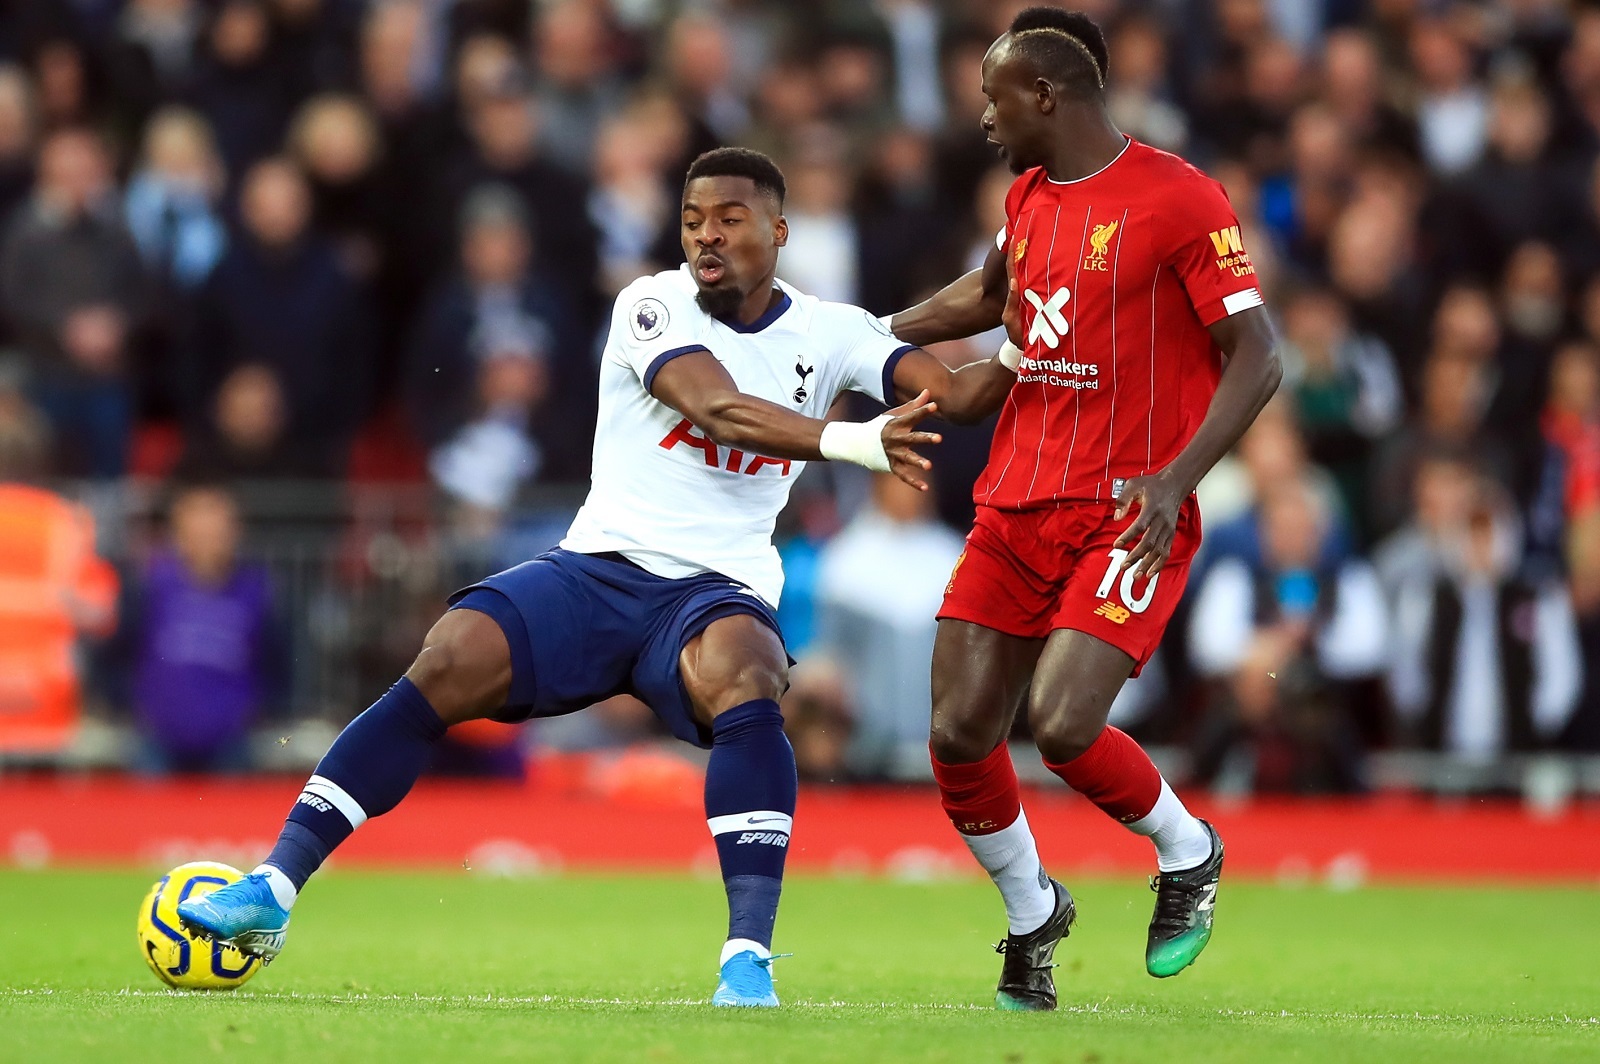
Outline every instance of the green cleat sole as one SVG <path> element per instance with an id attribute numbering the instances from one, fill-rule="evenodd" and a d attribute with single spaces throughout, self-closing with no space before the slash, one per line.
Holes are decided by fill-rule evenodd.
<path id="1" fill-rule="evenodd" d="M 1187 939 L 1169 943 L 1167 948 L 1152 956 L 1146 956 L 1147 973 L 1157 978 L 1166 978 L 1174 976 L 1193 965 L 1208 943 L 1212 933 L 1208 927 L 1201 932 Z"/>
<path id="2" fill-rule="evenodd" d="M 994 1003 L 996 1010 L 1005 1011 L 1028 1012 L 1033 1011 L 1051 1011 L 1053 1006 L 1020 998 L 1001 992 L 997 992 Z"/>

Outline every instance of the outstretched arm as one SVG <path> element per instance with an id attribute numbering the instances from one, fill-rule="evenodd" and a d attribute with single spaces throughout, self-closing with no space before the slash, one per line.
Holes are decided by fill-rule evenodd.
<path id="1" fill-rule="evenodd" d="M 1006 365 L 997 357 L 980 360 L 952 370 L 926 351 L 916 349 L 907 352 L 896 365 L 894 376 L 896 398 L 903 402 L 920 393 L 929 396 L 942 416 L 954 424 L 962 425 L 979 423 L 1002 406 L 1016 381 L 1018 371 Z"/>
<path id="2" fill-rule="evenodd" d="M 940 443 L 940 435 L 916 429 L 918 423 L 937 409 L 925 392 L 868 423 L 824 422 L 740 391 L 735 381 L 709 351 L 700 350 L 671 359 L 654 376 L 650 390 L 656 398 L 676 410 L 719 445 L 770 457 L 810 461 L 822 459 L 847 460 L 881 472 L 891 472 L 912 486 L 928 490 L 920 474 L 932 464 L 913 450 L 914 446 Z"/>
<path id="3" fill-rule="evenodd" d="M 1132 546 L 1122 566 L 1138 575 L 1154 576 L 1163 565 L 1173 546 L 1179 507 L 1209 470 L 1236 444 L 1278 387 L 1283 374 L 1275 330 L 1266 309 L 1257 307 L 1221 319 L 1210 326 L 1211 334 L 1228 359 L 1207 414 L 1192 439 L 1166 468 L 1154 474 L 1130 479 L 1117 499 L 1116 520 L 1121 520 L 1133 506 L 1139 507 L 1139 516 L 1116 540 L 1117 549 Z"/>
<path id="4" fill-rule="evenodd" d="M 1020 300 L 1012 269 L 1014 262 L 998 251 L 992 254 L 983 272 L 995 265 L 1001 273 L 1002 309 L 1000 321 L 1007 329 L 1009 340 L 998 355 L 951 370 L 925 351 L 915 350 L 906 353 L 896 366 L 894 378 L 896 397 L 902 399 L 920 392 L 930 395 L 945 418 L 957 424 L 974 424 L 1000 409 L 1014 385 L 1022 350 L 1017 341 L 1022 340 Z M 938 296 L 905 314 L 910 314 L 937 301 Z M 964 279 L 947 288 L 947 292 L 963 283 Z M 896 323 L 905 315 L 897 315 Z"/>
<path id="5" fill-rule="evenodd" d="M 1004 248 L 997 246 L 991 248 L 982 268 L 972 271 L 953 282 L 922 303 L 891 316 L 890 326 L 897 338 L 921 346 L 970 336 L 999 327 L 1007 299 L 1007 257 Z"/>

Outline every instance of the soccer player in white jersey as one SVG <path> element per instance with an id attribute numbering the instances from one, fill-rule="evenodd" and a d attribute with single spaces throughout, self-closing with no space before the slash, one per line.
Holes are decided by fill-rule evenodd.
<path id="1" fill-rule="evenodd" d="M 572 712 L 624 691 L 641 697 L 680 739 L 711 749 L 705 784 L 705 812 L 719 855 L 730 915 L 714 1005 L 774 1006 L 771 943 L 797 792 L 795 764 L 778 709 L 789 665 L 774 612 L 783 578 L 771 537 L 775 519 L 806 461 L 829 458 L 895 474 L 921 489 L 928 463 L 913 447 L 939 442 L 918 423 L 936 411 L 956 422 L 978 421 L 1001 406 L 1017 375 L 997 358 L 951 371 L 858 308 L 815 300 L 776 280 L 779 250 L 787 240 L 783 175 L 768 157 L 743 149 L 720 149 L 701 156 L 689 169 L 682 202 L 681 239 L 688 265 L 634 282 L 617 298 L 603 355 L 591 491 L 561 547 L 455 594 L 407 674 L 343 730 L 299 796 L 269 857 L 243 881 L 180 904 L 179 915 L 191 930 L 269 959 L 281 949 L 295 895 L 333 849 L 364 821 L 398 805 L 429 761 L 432 746 L 451 725 L 478 718 L 512 721 Z M 900 406 L 866 423 L 824 422 L 827 409 L 846 390 Z"/>

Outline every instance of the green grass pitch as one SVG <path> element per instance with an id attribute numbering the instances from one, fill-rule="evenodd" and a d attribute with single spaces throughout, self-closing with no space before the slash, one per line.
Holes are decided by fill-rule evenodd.
<path id="1" fill-rule="evenodd" d="M 707 1007 L 722 930 L 720 889 L 714 880 L 679 877 L 484 878 L 472 873 L 421 875 L 333 872 L 313 884 L 297 910 L 285 955 L 244 989 L 233 993 L 183 994 L 162 989 L 138 957 L 132 928 L 147 872 L 0 872 L 0 1060 L 15 1062 L 257 1060 L 282 1062 L 467 1060 L 767 1061 L 1226 1062 L 1600 1061 L 1600 894 L 1591 889 L 1372 888 L 1343 892 L 1224 881 L 1213 943 L 1197 965 L 1176 979 L 1153 981 L 1141 968 L 1151 896 L 1138 881 L 1075 882 L 1081 923 L 1058 954 L 1062 1010 L 1054 1014 L 1001 1014 L 988 1009 L 1000 960 L 989 948 L 1004 924 L 997 900 L 982 880 L 920 884 L 794 876 L 788 882 L 777 945 L 796 954 L 777 966 L 781 1010 L 730 1012 Z"/>

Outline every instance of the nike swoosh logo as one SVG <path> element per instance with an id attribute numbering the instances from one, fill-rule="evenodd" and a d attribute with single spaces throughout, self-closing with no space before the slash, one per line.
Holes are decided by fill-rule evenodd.
<path id="1" fill-rule="evenodd" d="M 747 823 L 751 825 L 770 823 L 783 822 L 783 818 L 777 817 L 756 819 L 758 818 L 747 818 Z"/>

